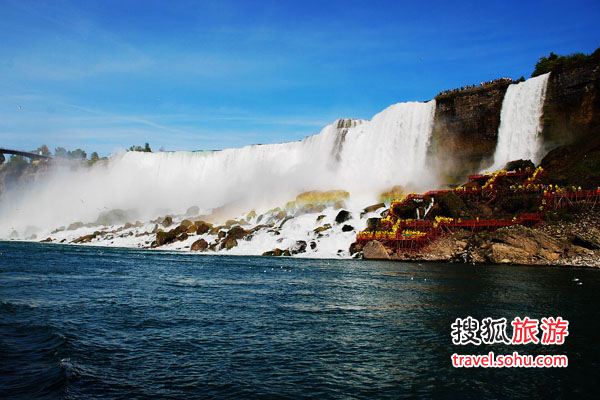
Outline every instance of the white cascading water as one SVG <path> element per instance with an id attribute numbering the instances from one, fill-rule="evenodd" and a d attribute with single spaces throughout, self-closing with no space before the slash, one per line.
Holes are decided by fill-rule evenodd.
<path id="1" fill-rule="evenodd" d="M 549 73 L 526 80 L 518 84 L 508 86 L 502 105 L 501 114 L 501 120 L 498 132 L 498 139 L 492 170 L 502 169 L 509 161 L 520 159 L 531 159 L 536 165 L 540 160 L 541 141 L 539 135 L 542 129 L 541 120 Z"/>
<path id="2" fill-rule="evenodd" d="M 201 214 L 226 205 L 239 215 L 254 209 L 261 210 L 285 204 L 300 193 L 312 190 L 344 189 L 350 192 L 351 199 L 364 201 L 363 205 L 375 200 L 380 192 L 394 185 L 406 185 L 426 189 L 434 183 L 431 173 L 426 169 L 425 160 L 435 112 L 435 99 L 426 103 L 411 102 L 393 105 L 373 117 L 372 121 L 342 120 L 326 127 L 318 134 L 297 142 L 250 146 L 219 151 L 146 153 L 128 152 L 111 156 L 108 162 L 85 168 L 58 164 L 51 173 L 24 187 L 3 193 L 0 202 L 0 238 L 6 238 L 15 230 L 21 238 L 32 234 L 47 235 L 51 230 L 77 221 L 88 223 L 95 222 L 100 213 L 114 209 L 131 210 L 136 220 L 145 221 L 167 214 L 182 214 L 191 206 L 198 206 Z"/>

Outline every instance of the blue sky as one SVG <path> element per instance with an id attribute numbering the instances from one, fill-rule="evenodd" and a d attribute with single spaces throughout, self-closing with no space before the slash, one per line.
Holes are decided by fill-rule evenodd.
<path id="1" fill-rule="evenodd" d="M 297 140 L 316 132 L 339 117 L 369 118 L 391 104 L 404 101 L 431 100 L 439 91 L 504 76 L 529 77 L 537 60 L 551 51 L 562 55 L 577 52 L 590 53 L 600 46 L 600 1 L 487 2 L 315 1 L 52 1 L 0 0 L 0 147 L 30 150 L 44 143 L 51 147 L 81 148 L 106 155 L 117 149 L 150 142 L 153 149 L 180 150 L 218 149 L 252 144 Z"/>

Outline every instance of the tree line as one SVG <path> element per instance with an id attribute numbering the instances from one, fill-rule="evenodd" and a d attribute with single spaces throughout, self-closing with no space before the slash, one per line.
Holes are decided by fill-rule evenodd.
<path id="1" fill-rule="evenodd" d="M 88 154 L 83 150 L 79 148 L 71 151 L 63 147 L 57 147 L 54 151 L 54 156 L 46 144 L 44 144 L 35 150 L 29 152 L 46 156 L 53 156 L 57 158 L 73 160 L 88 161 L 92 163 L 101 159 L 96 151 L 91 153 L 89 160 L 88 159 Z M 25 156 L 11 155 L 10 158 L 6 164 L 7 167 L 19 167 L 28 165 L 29 163 Z M 148 142 L 143 147 L 133 145 L 128 148 L 127 151 L 145 152 L 153 152 Z M 3 164 L 6 160 L 4 154 L 0 154 L 0 164 Z"/>

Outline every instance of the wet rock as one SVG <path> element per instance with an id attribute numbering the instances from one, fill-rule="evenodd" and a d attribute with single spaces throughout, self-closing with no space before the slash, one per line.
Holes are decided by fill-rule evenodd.
<path id="1" fill-rule="evenodd" d="M 212 235 L 217 235 L 221 230 L 225 228 L 225 226 L 218 226 L 210 229 L 209 234 Z"/>
<path id="2" fill-rule="evenodd" d="M 266 225 L 258 225 L 248 231 L 250 232 L 248 233 L 255 233 L 261 230 L 262 229 L 266 228 Z"/>
<path id="3" fill-rule="evenodd" d="M 40 241 L 42 243 L 48 242 L 52 242 L 52 238 L 51 237 L 47 237 L 47 238 Z"/>
<path id="4" fill-rule="evenodd" d="M 229 239 L 234 239 L 239 240 L 237 239 L 242 239 L 251 232 L 247 231 L 246 230 L 239 226 L 234 226 L 234 227 L 230 229 L 227 233 L 226 238 Z"/>
<path id="5" fill-rule="evenodd" d="M 331 224 L 324 224 L 324 225 L 313 230 L 313 232 L 317 234 L 327 230 L 330 229 L 331 229 Z"/>
<path id="6" fill-rule="evenodd" d="M 175 240 L 176 236 L 173 231 L 170 231 L 166 232 L 157 232 L 155 242 L 156 242 L 156 246 L 161 246 L 172 242 Z"/>
<path id="7" fill-rule="evenodd" d="M 289 220 L 293 219 L 293 217 L 289 216 L 285 218 L 284 218 L 282 222 L 280 223 L 279 228 L 282 228 L 286 222 L 287 223 Z"/>
<path id="8" fill-rule="evenodd" d="M 182 221 L 180 225 L 186 226 L 185 227 L 186 229 L 193 225 L 193 223 L 188 219 L 186 219 Z"/>
<path id="9" fill-rule="evenodd" d="M 171 216 L 166 216 L 161 223 L 162 226 L 164 227 L 168 227 L 173 224 L 173 220 Z"/>
<path id="10" fill-rule="evenodd" d="M 352 218 L 351 213 L 345 210 L 341 210 L 337 215 L 335 219 L 335 222 L 339 224 L 340 224 Z"/>
<path id="11" fill-rule="evenodd" d="M 520 170 L 524 171 L 529 168 L 530 169 L 534 171 L 535 167 L 534 163 L 530 160 L 525 160 L 521 159 L 519 160 L 514 160 L 509 162 L 505 165 L 504 170 L 509 171 L 518 171 Z"/>
<path id="12" fill-rule="evenodd" d="M 208 232 L 213 228 L 212 224 L 202 221 L 197 221 L 194 225 L 196 232 L 196 234 L 200 235 L 204 234 Z"/>
<path id="13" fill-rule="evenodd" d="M 96 236 L 100 235 L 100 232 L 97 231 L 92 234 L 85 235 L 75 239 L 70 243 L 76 244 L 87 243 L 92 241 Z"/>
<path id="14" fill-rule="evenodd" d="M 579 233 L 574 233 L 567 236 L 569 240 L 573 245 L 585 248 L 591 250 L 595 250 L 600 249 L 600 242 L 597 237 L 592 237 L 594 236 L 589 234 L 589 231 L 587 236 Z"/>
<path id="15" fill-rule="evenodd" d="M 362 244 L 358 242 L 353 242 L 355 243 L 352 243 L 349 249 L 349 253 L 352 255 L 356 253 L 362 252 L 363 246 Z"/>
<path id="16" fill-rule="evenodd" d="M 385 207 L 385 203 L 381 202 L 383 203 L 378 203 L 364 208 L 360 215 L 361 217 L 361 218 L 365 215 L 369 213 L 374 212 L 383 207 Z"/>
<path id="17" fill-rule="evenodd" d="M 311 241 L 310 243 L 310 247 L 313 251 L 314 250 L 317 248 L 317 243 L 315 241 Z"/>
<path id="18" fill-rule="evenodd" d="M 291 256 L 291 254 L 289 250 L 282 250 L 278 248 L 274 249 L 275 250 L 265 252 L 261 255 L 266 256 Z"/>
<path id="19" fill-rule="evenodd" d="M 217 240 L 216 242 L 209 245 L 208 250 L 212 251 L 216 251 L 219 243 Z"/>
<path id="20" fill-rule="evenodd" d="M 324 217 L 325 219 L 325 215 L 319 215 L 316 220 L 318 222 L 322 220 Z"/>
<path id="21" fill-rule="evenodd" d="M 179 226 L 167 232 L 160 231 L 156 233 L 156 237 L 155 242 L 156 242 L 156 246 L 160 246 L 177 241 L 185 241 L 188 237 L 187 232 L 187 228 L 183 225 L 179 225 Z"/>
<path id="22" fill-rule="evenodd" d="M 225 239 L 221 244 L 221 249 L 225 249 L 228 250 L 238 245 L 238 241 L 236 239 L 230 238 L 225 238 Z"/>
<path id="23" fill-rule="evenodd" d="M 305 241 L 296 241 L 296 242 L 292 247 L 290 250 L 291 252 L 291 254 L 297 254 L 306 252 L 307 244 L 307 242 Z"/>
<path id="24" fill-rule="evenodd" d="M 354 229 L 355 228 L 350 225 L 345 225 L 342 227 L 342 231 L 345 232 L 353 231 Z"/>
<path id="25" fill-rule="evenodd" d="M 370 231 L 377 230 L 378 227 L 381 220 L 381 218 L 374 217 L 372 218 L 368 218 L 367 221 L 367 226 L 366 230 Z"/>
<path id="26" fill-rule="evenodd" d="M 386 249 L 381 242 L 375 240 L 371 240 L 365 245 L 363 249 L 363 256 L 365 259 L 386 260 L 391 259 Z"/>

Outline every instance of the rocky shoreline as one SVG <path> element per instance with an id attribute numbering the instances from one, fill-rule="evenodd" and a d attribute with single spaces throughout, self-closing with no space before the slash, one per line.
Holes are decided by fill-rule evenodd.
<path id="1" fill-rule="evenodd" d="M 600 210 L 589 210 L 574 214 L 574 221 L 546 221 L 536 228 L 517 226 L 502 228 L 495 231 L 474 233 L 462 230 L 447 235 L 438 239 L 420 252 L 396 252 L 376 241 L 369 242 L 363 249 L 363 259 L 379 259 L 415 262 L 431 261 L 442 262 L 478 263 L 557 266 L 570 266 L 600 268 Z"/>

